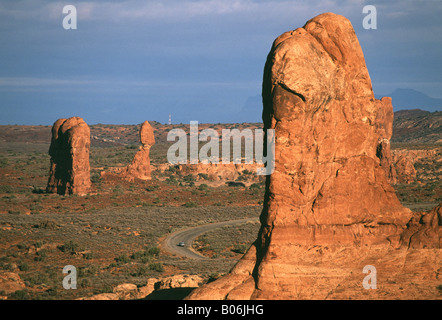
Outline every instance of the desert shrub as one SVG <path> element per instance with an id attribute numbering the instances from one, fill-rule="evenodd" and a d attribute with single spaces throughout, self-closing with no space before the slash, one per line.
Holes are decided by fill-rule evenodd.
<path id="1" fill-rule="evenodd" d="M 79 267 L 77 273 L 77 277 L 79 278 L 87 276 L 91 276 L 95 275 L 99 272 L 100 268 L 100 266 L 92 264 L 87 264 L 87 265 L 83 267 Z"/>
<path id="2" fill-rule="evenodd" d="M 145 252 L 143 251 L 138 251 L 134 253 L 129 257 L 132 259 L 137 260 L 142 258 L 145 254 Z"/>
<path id="3" fill-rule="evenodd" d="M 198 173 L 198 175 L 201 179 L 208 180 L 209 180 L 209 178 L 208 174 L 202 173 Z"/>
<path id="4" fill-rule="evenodd" d="M 79 245 L 71 240 L 65 243 L 61 246 L 59 246 L 59 249 L 63 252 L 67 253 L 74 254 L 79 250 Z"/>
<path id="5" fill-rule="evenodd" d="M 98 173 L 96 172 L 92 174 L 91 177 L 91 182 L 94 183 L 100 183 L 102 180 L 101 175 Z"/>
<path id="6" fill-rule="evenodd" d="M 148 249 L 147 252 L 149 255 L 156 256 L 158 257 L 160 252 L 160 249 L 157 247 L 152 247 Z"/>
<path id="7" fill-rule="evenodd" d="M 0 193 L 13 193 L 13 188 L 11 186 L 7 185 L 1 185 L 0 188 Z"/>
<path id="8" fill-rule="evenodd" d="M 175 172 L 179 171 L 179 167 L 177 166 L 170 166 L 168 169 L 168 171 L 172 173 L 177 173 Z"/>
<path id="9" fill-rule="evenodd" d="M 151 271 L 150 267 L 143 266 L 139 266 L 135 272 L 131 275 L 135 277 L 139 277 L 146 276 L 148 273 L 150 269 Z"/>
<path id="10" fill-rule="evenodd" d="M 47 256 L 47 251 L 45 250 L 41 250 L 36 252 L 36 257 L 33 259 L 36 261 L 43 261 Z"/>
<path id="11" fill-rule="evenodd" d="M 119 195 L 122 195 L 124 192 L 124 190 L 122 186 L 120 185 L 116 185 L 114 189 L 113 188 L 113 192 Z"/>
<path id="12" fill-rule="evenodd" d="M 131 259 L 138 260 L 144 263 L 150 262 L 153 257 L 158 257 L 160 253 L 160 249 L 157 247 L 156 247 L 147 248 L 147 249 L 143 251 L 138 251 L 134 253 L 130 256 Z"/>
<path id="13" fill-rule="evenodd" d="M 153 186 L 148 186 L 144 189 L 147 191 L 151 192 L 156 190 L 160 187 L 157 185 L 151 185 Z"/>
<path id="14" fill-rule="evenodd" d="M 195 202 L 193 201 L 189 201 L 187 202 L 182 206 L 189 208 L 197 207 L 199 205 Z"/>
<path id="15" fill-rule="evenodd" d="M 79 286 L 82 288 L 91 287 L 93 283 L 91 279 L 85 278 L 84 278 L 80 280 Z"/>
<path id="16" fill-rule="evenodd" d="M 130 259 L 126 256 L 128 255 L 122 254 L 124 255 L 121 255 L 115 258 L 115 261 L 119 264 L 125 264 L 130 262 Z"/>
<path id="17" fill-rule="evenodd" d="M 156 262 L 154 263 L 149 264 L 148 268 L 151 270 L 157 271 L 158 272 L 162 272 L 164 271 L 164 267 L 163 267 L 162 263 Z"/>
<path id="18" fill-rule="evenodd" d="M 30 211 L 31 209 L 31 214 L 36 214 L 40 213 L 41 210 L 43 210 L 43 206 L 39 204 L 31 204 L 29 207 Z"/>
<path id="19" fill-rule="evenodd" d="M 209 188 L 207 184 L 202 184 L 198 186 L 198 189 L 202 191 L 207 190 Z"/>
<path id="20" fill-rule="evenodd" d="M 27 263 L 21 262 L 18 267 L 20 271 L 28 271 L 30 268 L 28 264 Z"/>
<path id="21" fill-rule="evenodd" d="M 26 289 L 22 289 L 24 290 L 18 290 L 10 294 L 9 295 L 9 299 L 16 300 L 26 300 L 30 299 L 28 290 Z"/>
<path id="22" fill-rule="evenodd" d="M 249 187 L 249 189 L 260 189 L 262 188 L 262 184 L 258 183 L 252 183 Z"/>
<path id="23" fill-rule="evenodd" d="M 94 256 L 92 252 L 86 252 L 88 253 L 84 253 L 83 256 L 84 259 L 89 260 L 94 258 Z"/>
<path id="24" fill-rule="evenodd" d="M 249 177 L 245 175 L 241 175 L 234 181 L 246 181 L 250 178 Z"/>
<path id="25" fill-rule="evenodd" d="M 183 181 L 188 183 L 196 181 L 195 180 L 195 179 L 193 175 L 191 174 L 189 174 L 183 177 Z"/>
<path id="26" fill-rule="evenodd" d="M 51 230 L 56 229 L 57 225 L 55 221 L 51 220 L 46 220 L 42 222 L 41 223 L 34 226 L 35 228 L 39 228 Z"/>
<path id="27" fill-rule="evenodd" d="M 178 184 L 178 182 L 175 177 L 176 176 L 171 176 L 167 178 L 166 177 L 165 181 L 167 184 L 176 185 Z"/>

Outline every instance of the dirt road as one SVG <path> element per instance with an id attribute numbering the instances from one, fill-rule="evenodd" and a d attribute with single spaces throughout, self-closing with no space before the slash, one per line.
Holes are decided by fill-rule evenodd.
<path id="1" fill-rule="evenodd" d="M 258 221 L 258 218 L 246 218 L 244 219 L 235 220 L 213 223 L 189 228 L 172 233 L 165 238 L 162 243 L 162 247 L 170 253 L 194 259 L 210 259 L 195 251 L 192 247 L 193 241 L 200 235 L 207 232 L 221 227 L 228 226 L 240 225 L 249 222 L 253 222 Z M 180 242 L 184 242 L 184 247 L 178 245 Z"/>

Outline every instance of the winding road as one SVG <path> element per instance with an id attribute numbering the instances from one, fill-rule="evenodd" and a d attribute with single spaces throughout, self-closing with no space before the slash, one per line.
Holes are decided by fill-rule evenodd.
<path id="1" fill-rule="evenodd" d="M 246 219 L 241 219 L 214 223 L 193 227 L 182 230 L 177 231 L 169 235 L 163 240 L 162 245 L 164 249 L 172 254 L 174 254 L 193 259 L 211 259 L 200 254 L 192 248 L 192 244 L 195 239 L 202 234 L 215 229 L 227 226 L 232 226 L 244 224 L 248 222 L 259 222 L 258 218 L 244 218 Z M 179 242 L 184 242 L 184 247 L 178 246 Z"/>

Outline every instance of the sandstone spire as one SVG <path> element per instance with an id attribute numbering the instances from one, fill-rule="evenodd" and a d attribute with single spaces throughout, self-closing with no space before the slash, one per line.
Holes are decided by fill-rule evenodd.
<path id="1" fill-rule="evenodd" d="M 100 176 L 109 176 L 120 177 L 129 181 L 133 181 L 134 179 L 149 180 L 151 179 L 150 153 L 150 149 L 155 143 L 154 131 L 148 121 L 145 121 L 141 126 L 139 134 L 141 145 L 138 150 L 130 164 L 125 167 L 121 167 L 111 168 L 107 171 L 102 171 Z"/>
<path id="2" fill-rule="evenodd" d="M 346 297 L 362 298 L 371 293 L 361 287 L 363 265 L 374 264 L 380 268 L 389 268 L 389 264 L 382 262 L 389 251 L 399 247 L 410 235 L 400 236 L 411 217 L 411 211 L 400 204 L 386 176 L 391 163 L 389 159 L 389 140 L 391 136 L 392 114 L 391 99 L 375 100 L 361 47 L 351 24 L 345 17 L 331 13 L 324 13 L 308 21 L 304 27 L 282 34 L 274 42 L 265 64 L 262 95 L 264 129 L 275 129 L 275 172 L 267 177 L 264 207 L 260 218 L 261 226 L 257 240 L 230 273 L 216 281 L 195 290 L 188 299 L 320 299 Z M 428 228 L 437 233 L 437 214 L 433 213 L 428 219 L 432 221 Z M 335 289 L 348 286 L 344 294 Z M 397 261 L 405 261 L 402 255 Z"/>
<path id="3" fill-rule="evenodd" d="M 142 144 L 139 151 L 135 154 L 134 158 L 130 164 L 126 168 L 122 173 L 125 176 L 130 179 L 136 178 L 144 180 L 148 180 L 151 179 L 150 156 L 150 149 L 155 143 L 155 139 L 153 129 L 147 120 L 141 125 L 140 132 L 140 141 Z"/>
<path id="4" fill-rule="evenodd" d="M 66 194 L 75 194 L 84 195 L 88 193 L 91 187 L 90 174 L 89 154 L 90 146 L 90 129 L 83 119 L 78 117 L 74 117 L 67 119 L 58 119 L 54 124 L 52 128 L 52 137 L 49 152 L 51 159 L 51 163 L 49 177 L 46 191 L 51 193 Z"/>

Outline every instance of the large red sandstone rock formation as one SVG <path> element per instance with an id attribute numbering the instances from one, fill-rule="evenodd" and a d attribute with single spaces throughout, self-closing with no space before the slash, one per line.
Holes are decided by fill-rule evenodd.
<path id="1" fill-rule="evenodd" d="M 360 45 L 350 22 L 344 17 L 327 12 L 312 19 L 303 27 L 283 34 L 275 40 L 266 62 L 263 83 L 263 115 L 264 129 L 274 129 L 276 138 L 275 153 L 275 172 L 267 178 L 264 208 L 260 217 L 261 225 L 257 240 L 230 273 L 218 280 L 195 290 L 188 299 L 300 299 L 365 298 L 384 293 L 380 290 L 368 291 L 361 286 L 363 277 L 362 268 L 366 265 L 375 265 L 382 276 L 380 283 L 391 282 L 399 271 L 409 268 L 401 250 L 388 255 L 389 250 L 395 250 L 408 239 L 402 233 L 411 217 L 411 211 L 400 204 L 386 176 L 391 166 L 389 143 L 392 121 L 391 99 L 376 100 Z M 438 228 L 435 218 L 431 216 L 431 227 Z"/>
<path id="2" fill-rule="evenodd" d="M 102 172 L 101 175 L 106 176 L 107 174 L 120 176 L 130 181 L 135 180 L 133 179 L 150 180 L 151 178 L 150 153 L 150 149 L 155 143 L 155 138 L 153 129 L 147 120 L 141 125 L 140 132 L 140 141 L 142 145 L 140 146 L 139 151 L 135 154 L 134 158 L 131 163 L 127 166 L 122 168 L 111 168 L 109 172 Z"/>
<path id="3" fill-rule="evenodd" d="M 136 178 L 144 180 L 147 180 L 151 179 L 150 156 L 150 149 L 155 143 L 155 139 L 153 129 L 147 120 L 141 125 L 140 132 L 140 141 L 142 145 L 139 150 L 135 155 L 133 161 L 127 167 L 125 173 L 126 176 L 132 178 Z"/>
<path id="4" fill-rule="evenodd" d="M 66 194 L 75 194 L 84 195 L 88 193 L 91 187 L 90 174 L 89 154 L 90 146 L 90 131 L 89 127 L 82 118 L 77 117 L 73 117 L 68 119 L 58 119 L 54 124 L 52 128 L 52 138 L 49 152 L 51 159 L 50 173 L 46 190 L 51 193 Z"/>

